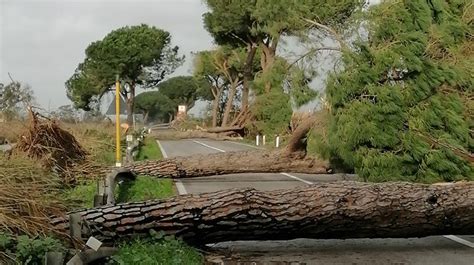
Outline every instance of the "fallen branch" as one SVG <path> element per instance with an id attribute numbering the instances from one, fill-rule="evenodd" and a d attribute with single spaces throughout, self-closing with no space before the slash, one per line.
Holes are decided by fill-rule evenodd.
<path id="1" fill-rule="evenodd" d="M 161 231 L 167 235 L 176 235 L 191 243 L 200 244 L 237 240 L 288 240 L 298 238 L 313 238 L 317 239 L 338 238 L 400 238 L 450 234 L 471 234 L 474 229 L 474 182 L 462 182 L 443 185 L 430 185 L 407 183 L 382 183 L 378 184 L 354 182 L 336 182 L 276 191 L 264 192 L 253 189 L 235 189 L 197 195 L 177 196 L 169 199 L 130 203 L 90 209 L 78 212 L 83 220 L 82 238 L 87 238 L 91 235 L 103 241 L 112 242 L 118 238 L 129 238 L 135 236 L 148 236 L 150 229 Z M 68 216 L 53 219 L 54 228 L 66 233 L 69 228 Z"/>

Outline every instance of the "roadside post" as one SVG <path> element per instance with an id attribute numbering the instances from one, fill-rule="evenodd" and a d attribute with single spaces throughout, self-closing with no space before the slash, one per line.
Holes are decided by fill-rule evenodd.
<path id="1" fill-rule="evenodd" d="M 275 143 L 277 149 L 279 146 L 280 138 L 278 134 L 276 137 L 276 140 Z"/>
<path id="2" fill-rule="evenodd" d="M 264 134 L 262 137 L 262 145 L 265 145 L 266 143 L 266 137 Z"/>
<path id="3" fill-rule="evenodd" d="M 257 133 L 256 138 L 256 146 L 259 146 L 259 139 L 260 141 L 259 137 L 260 137 Z"/>
<path id="4" fill-rule="evenodd" d="M 116 157 L 116 167 L 120 167 L 122 166 L 121 161 L 122 160 L 121 153 L 120 132 L 120 86 L 119 77 L 117 74 L 116 79 L 116 107 Z"/>

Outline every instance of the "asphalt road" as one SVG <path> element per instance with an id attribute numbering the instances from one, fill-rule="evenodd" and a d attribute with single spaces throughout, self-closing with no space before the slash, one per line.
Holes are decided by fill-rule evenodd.
<path id="1" fill-rule="evenodd" d="M 371 239 L 327 240 L 301 239 L 287 241 L 263 241 L 227 242 L 210 245 L 213 249 L 224 254 L 215 256 L 216 263 L 222 260 L 231 265 L 236 261 L 252 264 L 437 264 L 462 264 L 470 265 L 474 264 L 474 236 L 454 236 L 450 235 L 421 238 L 399 239 Z M 220 176 L 214 176 L 192 179 L 183 179 L 175 182 L 179 194 L 210 192 L 224 189 L 244 187 L 252 187 L 262 190 L 273 190 L 308 185 L 312 183 L 355 179 L 350 175 L 315 175 L 286 172 L 278 173 L 236 174 Z M 199 139 L 187 139 L 189 140 L 165 141 L 158 141 L 164 157 L 182 156 L 231 151 L 248 150 L 256 147 L 240 143 Z"/>

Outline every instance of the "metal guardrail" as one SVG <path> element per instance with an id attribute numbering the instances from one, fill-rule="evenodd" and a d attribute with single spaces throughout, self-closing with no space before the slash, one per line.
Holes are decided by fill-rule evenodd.
<path id="1" fill-rule="evenodd" d="M 152 130 L 163 129 L 167 129 L 171 128 L 171 123 L 160 123 L 162 124 L 157 124 L 147 127 Z"/>

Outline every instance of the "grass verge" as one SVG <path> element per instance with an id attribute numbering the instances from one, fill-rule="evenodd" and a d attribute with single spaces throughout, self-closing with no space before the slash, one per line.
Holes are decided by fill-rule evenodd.
<path id="1" fill-rule="evenodd" d="M 203 257 L 199 252 L 182 241 L 173 237 L 158 237 L 155 235 L 148 239 L 137 239 L 130 242 L 125 242 L 119 243 L 119 253 L 111 258 L 110 263 L 115 264 L 203 264 Z M 167 198 L 175 195 L 172 179 L 161 179 L 153 177 L 140 175 L 135 181 L 121 184 L 116 191 L 116 200 L 118 203 L 123 202 L 133 202 L 146 200 Z M 93 180 L 88 180 L 69 190 L 65 194 L 65 199 L 69 205 L 73 205 L 77 208 L 88 208 L 93 206 L 93 198 L 97 188 L 97 183 Z M 152 137 L 146 137 L 140 149 L 137 160 L 158 159 L 164 158 L 157 143 Z M 106 152 L 101 151 L 100 156 L 105 156 Z"/>
<path id="2" fill-rule="evenodd" d="M 137 160 L 141 161 L 151 159 L 156 160 L 164 158 L 159 147 L 155 139 L 151 137 L 146 137 L 148 138 L 145 138 L 142 146 L 140 149 Z"/>
<path id="3" fill-rule="evenodd" d="M 193 248 L 183 242 L 172 237 L 166 237 L 161 239 L 152 238 L 151 240 L 136 239 L 130 243 L 126 243 L 120 246 L 119 253 L 112 258 L 115 263 L 120 264 L 135 264 L 152 265 L 161 264 L 165 265 L 172 264 L 187 264 L 185 265 L 203 264 L 203 256 Z"/>

